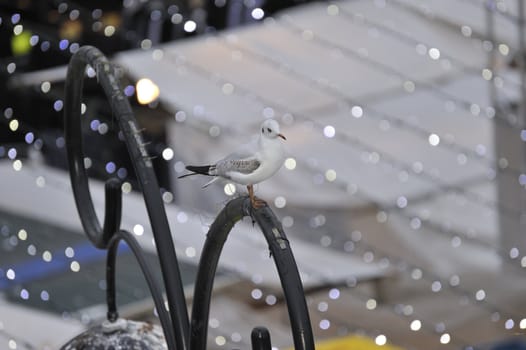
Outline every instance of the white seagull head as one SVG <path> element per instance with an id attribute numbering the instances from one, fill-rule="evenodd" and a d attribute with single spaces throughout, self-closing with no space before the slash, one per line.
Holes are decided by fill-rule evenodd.
<path id="1" fill-rule="evenodd" d="M 279 124 L 276 120 L 272 119 L 267 119 L 261 124 L 261 128 L 260 126 L 262 136 L 267 138 L 274 139 L 278 137 L 283 138 L 281 139 L 286 140 L 285 136 L 284 135 L 280 133 L 280 128 Z"/>

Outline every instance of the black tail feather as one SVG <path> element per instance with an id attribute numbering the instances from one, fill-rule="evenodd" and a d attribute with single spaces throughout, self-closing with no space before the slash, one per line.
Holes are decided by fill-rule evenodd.
<path id="1" fill-rule="evenodd" d="M 192 173 L 182 175 L 177 178 L 183 178 L 185 177 L 199 174 L 204 175 L 210 176 L 210 174 L 209 172 L 211 167 L 210 165 L 202 166 L 196 166 L 188 165 L 190 166 L 186 166 L 186 169 L 192 172 Z"/>

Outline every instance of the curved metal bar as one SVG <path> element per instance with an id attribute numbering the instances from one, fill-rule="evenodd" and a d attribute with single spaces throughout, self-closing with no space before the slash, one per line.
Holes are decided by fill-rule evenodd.
<path id="1" fill-rule="evenodd" d="M 152 270 L 142 253 L 141 247 L 133 235 L 126 231 L 121 230 L 116 232 L 109 242 L 107 260 L 106 271 L 107 291 L 106 289 L 108 309 L 108 320 L 114 321 L 118 318 L 118 314 L 116 304 L 116 289 L 115 282 L 116 260 L 117 253 L 120 241 L 125 241 L 135 256 L 144 275 L 158 313 L 160 322 L 163 329 L 168 347 L 168 349 L 176 349 L 176 345 L 175 336 L 171 324 L 170 317 L 166 309 L 161 291 L 156 281 L 153 277 Z"/>
<path id="2" fill-rule="evenodd" d="M 252 349 L 253 350 L 270 350 L 272 349 L 271 344 L 271 340 L 269 331 L 264 327 L 255 327 L 252 331 L 251 335 Z"/>
<path id="3" fill-rule="evenodd" d="M 213 281 L 222 249 L 228 235 L 235 223 L 245 216 L 251 216 L 259 225 L 266 239 L 278 270 L 288 309 L 293 336 L 295 350 L 314 350 L 314 343 L 308 310 L 305 299 L 302 285 L 294 258 L 287 239 L 279 222 L 269 207 L 265 206 L 257 210 L 253 209 L 249 197 L 240 197 L 230 201 L 218 215 L 210 228 L 201 254 L 195 286 L 191 320 L 190 350 L 206 350 L 207 330 Z"/>
<path id="4" fill-rule="evenodd" d="M 102 230 L 95 212 L 89 189 L 87 172 L 84 166 L 84 155 L 82 145 L 82 136 L 80 119 L 82 90 L 85 71 L 88 64 L 96 71 L 98 81 L 110 102 L 113 113 L 118 122 L 125 139 L 128 151 L 141 187 L 155 240 L 167 296 L 172 324 L 176 337 L 177 350 L 186 350 L 189 336 L 189 323 L 180 271 L 159 187 L 154 173 L 152 164 L 147 152 L 128 100 L 121 90 L 113 67 L 106 58 L 97 48 L 90 46 L 83 46 L 74 54 L 70 60 L 66 77 L 64 111 L 65 135 L 72 186 L 77 207 L 83 227 L 91 241 L 99 248 L 105 248 L 111 237 L 111 227 L 118 227 L 111 212 L 111 203 L 106 202 L 105 226 Z"/>

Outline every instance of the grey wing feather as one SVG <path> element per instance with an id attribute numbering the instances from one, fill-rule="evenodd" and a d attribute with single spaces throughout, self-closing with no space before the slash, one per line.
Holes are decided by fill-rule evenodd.
<path id="1" fill-rule="evenodd" d="M 258 149 L 257 144 L 257 139 L 255 139 L 249 143 L 242 146 L 236 151 L 230 154 L 215 164 L 215 171 L 218 175 L 225 176 L 229 172 L 233 171 L 247 174 L 252 172 L 260 166 L 260 162 L 255 156 Z"/>
<path id="2" fill-rule="evenodd" d="M 254 158 L 250 158 L 246 159 L 228 159 L 220 161 L 216 165 L 216 170 L 218 174 L 223 176 L 232 171 L 247 174 L 252 172 L 256 170 L 260 166 L 260 162 Z"/>

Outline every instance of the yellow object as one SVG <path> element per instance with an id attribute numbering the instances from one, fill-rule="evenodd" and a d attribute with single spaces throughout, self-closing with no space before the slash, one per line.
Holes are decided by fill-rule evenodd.
<path id="1" fill-rule="evenodd" d="M 11 48 L 13 55 L 18 56 L 26 54 L 30 52 L 32 48 L 30 41 L 32 33 L 29 31 L 25 30 L 20 33 L 21 34 L 15 35 L 11 38 Z"/>
<path id="2" fill-rule="evenodd" d="M 143 78 L 136 82 L 136 93 L 137 99 L 140 104 L 148 104 L 152 102 L 157 99 L 160 93 L 159 87 L 151 80 L 146 78 Z"/>
<path id="3" fill-rule="evenodd" d="M 403 350 L 403 349 L 389 344 L 381 345 L 377 345 L 374 340 L 363 336 L 353 335 L 349 336 L 338 338 L 317 342 L 316 346 L 316 350 Z"/>

